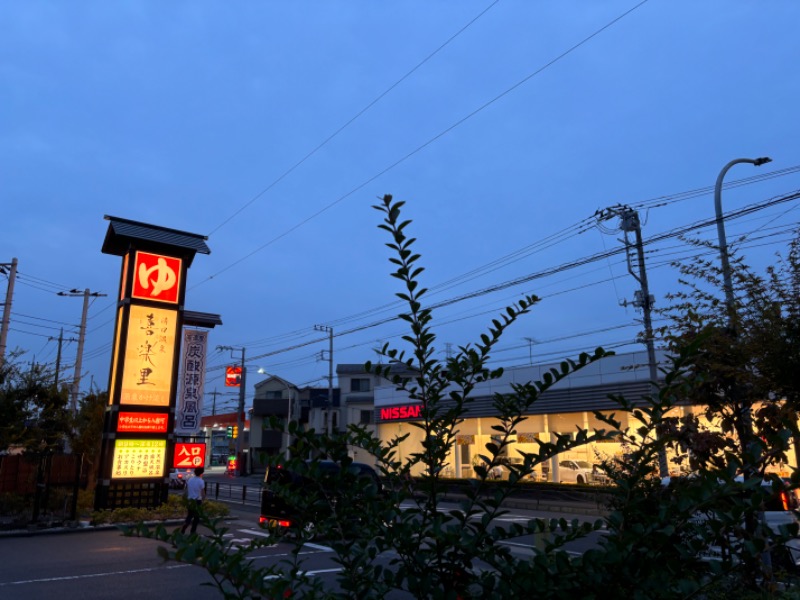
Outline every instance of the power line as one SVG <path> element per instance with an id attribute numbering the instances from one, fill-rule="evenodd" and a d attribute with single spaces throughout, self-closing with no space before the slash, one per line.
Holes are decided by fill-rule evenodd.
<path id="1" fill-rule="evenodd" d="M 387 95 L 448 45 L 497 4 L 501 0 L 495 0 L 493 2 L 421 61 L 371 101 L 364 107 L 327 137 L 265 188 L 248 201 L 216 227 L 209 232 L 209 237 L 229 222 L 249 206 L 266 193 L 311 157 L 369 110 Z"/>
<path id="2" fill-rule="evenodd" d="M 582 266 L 624 253 L 624 247 L 610 250 L 583 257 L 518 278 L 490 286 L 433 304 L 429 308 L 433 310 L 506 289 Z M 734 220 L 761 210 L 800 198 L 800 192 L 796 191 L 785 195 L 773 197 L 761 203 L 753 204 L 726 214 L 725 220 Z M 651 237 L 643 242 L 647 246 L 713 225 L 716 220 L 711 218 L 706 220 L 674 228 Z M 341 330 L 336 334 L 337 338 L 399 320 L 399 316 L 393 316 L 351 328 L 347 330 Z M 325 341 L 325 337 L 312 340 L 261 354 L 250 359 L 254 360 L 272 356 Z M 221 368 L 221 366 L 209 368 L 211 370 Z"/>
<path id="3" fill-rule="evenodd" d="M 650 0 L 643 0 L 595 31 L 548 62 L 453 123 L 437 134 L 352 189 L 288 229 L 274 237 L 252 251 L 194 285 L 191 290 L 213 279 L 287 236 L 319 216 L 420 152 L 492 105 L 551 67 L 605 31 L 648 2 Z"/>
<path id="4" fill-rule="evenodd" d="M 43 321 L 57 324 L 71 327 L 78 326 L 73 323 L 71 323 L 55 320 L 45 318 L 36 316 L 19 313 L 12 311 L 11 315 L 25 318 L 29 318 Z"/>

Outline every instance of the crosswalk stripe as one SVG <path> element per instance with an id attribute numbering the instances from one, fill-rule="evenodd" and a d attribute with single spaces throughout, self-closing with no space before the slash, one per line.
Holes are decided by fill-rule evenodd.
<path id="1" fill-rule="evenodd" d="M 240 532 L 263 537 L 271 537 L 271 534 L 265 532 L 260 530 L 250 529 L 239 529 L 238 531 Z"/>

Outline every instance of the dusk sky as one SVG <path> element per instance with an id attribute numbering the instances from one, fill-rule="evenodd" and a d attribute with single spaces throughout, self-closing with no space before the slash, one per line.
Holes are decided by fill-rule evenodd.
<path id="1" fill-rule="evenodd" d="M 81 391 L 107 389 L 120 258 L 100 253 L 110 215 L 206 235 L 211 255 L 197 255 L 188 276 L 187 309 L 221 314 L 223 325 L 211 331 L 206 392 L 225 391 L 222 367 L 240 356 L 214 350 L 219 344 L 247 348 L 248 402 L 260 367 L 297 385 L 326 386 L 328 340 L 314 325 L 334 328 L 334 364 L 377 360 L 374 349 L 386 342 L 400 346 L 405 327 L 393 317 L 400 311 L 380 214 L 371 208 L 386 193 L 405 201 L 430 303 L 444 305 L 434 311 L 439 355 L 477 339 L 503 307 L 530 293 L 543 300 L 508 333 L 492 358 L 494 367 L 554 361 L 601 345 L 620 352 L 638 350 L 641 313 L 629 305 L 639 284 L 628 274 L 616 220 L 596 226 L 595 211 L 622 203 L 639 211 L 644 227 L 649 279 L 657 307 L 678 282 L 670 263 L 696 251 L 668 233 L 714 218 L 713 187 L 722 166 L 736 158 L 772 157 L 765 166 L 737 165 L 726 175 L 723 196 L 728 242 L 760 271 L 785 249 L 798 225 L 798 199 L 784 200 L 800 188 L 800 38 L 800 4 L 794 0 L 603 0 L 272 1 L 78 2 L 7 0 L 0 5 L 0 187 L 2 198 L 0 264 L 19 260 L 7 349 L 24 351 L 19 361 L 55 364 L 59 331 L 76 340 L 82 299 L 55 295 L 73 289 L 103 293 L 90 304 Z M 61 379 L 71 379 L 77 343 L 65 342 Z M 714 223 L 693 232 L 700 239 L 717 240 Z M 226 395 L 216 410 L 230 409 L 235 397 Z M 5 296 L 7 276 L 0 276 L 0 296 Z"/>

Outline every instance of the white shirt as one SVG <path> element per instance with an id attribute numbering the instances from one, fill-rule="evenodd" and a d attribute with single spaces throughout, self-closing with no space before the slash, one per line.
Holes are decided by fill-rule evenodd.
<path id="1" fill-rule="evenodd" d="M 187 481 L 187 497 L 191 500 L 203 500 L 204 494 L 205 483 L 202 476 L 194 476 Z"/>

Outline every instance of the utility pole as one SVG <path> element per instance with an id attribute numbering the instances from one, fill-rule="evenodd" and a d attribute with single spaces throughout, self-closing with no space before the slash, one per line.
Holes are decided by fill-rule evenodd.
<path id="1" fill-rule="evenodd" d="M 620 228 L 624 234 L 628 272 L 640 283 L 640 289 L 635 292 L 633 306 L 643 310 L 644 342 L 647 350 L 649 374 L 654 399 L 658 393 L 658 372 L 655 354 L 652 320 L 652 309 L 655 297 L 650 294 L 647 276 L 641 231 L 641 224 L 638 212 L 625 205 L 618 205 L 598 212 L 597 217 L 598 221 L 606 220 L 617 216 L 620 220 Z M 659 470 L 661 478 L 669 476 L 669 471 L 665 449 L 661 448 L 659 452 Z M 631 248 L 635 246 L 636 254 L 635 259 L 631 259 Z M 633 232 L 635 239 L 635 243 L 631 244 L 628 235 Z M 634 270 L 634 263 L 639 268 Z"/>
<path id="2" fill-rule="evenodd" d="M 320 325 L 315 325 L 314 330 L 328 332 L 329 334 L 329 343 L 328 358 L 329 364 L 328 387 L 328 395 L 326 411 L 327 416 L 325 424 L 325 431 L 327 435 L 330 435 L 332 428 L 333 393 L 333 328 L 328 326 Z"/>
<path id="3" fill-rule="evenodd" d="M 56 361 L 54 383 L 54 387 L 58 390 L 58 384 L 60 372 L 60 368 L 62 352 L 62 348 L 64 340 L 63 335 L 63 328 L 61 328 L 60 333 L 58 338 L 49 337 L 47 341 L 51 341 L 57 338 L 58 344 L 57 356 Z M 66 341 L 71 342 L 78 341 L 74 338 L 68 338 Z M 91 385 L 90 387 L 90 393 L 91 391 Z"/>
<path id="4" fill-rule="evenodd" d="M 58 389 L 58 381 L 60 369 L 61 356 L 63 340 L 63 326 L 60 330 L 58 341 L 58 345 L 56 363 L 55 369 L 54 386 L 57 391 Z"/>
<path id="5" fill-rule="evenodd" d="M 538 341 L 534 338 L 530 337 L 523 337 L 523 339 L 527 341 L 529 346 L 529 364 L 531 365 L 533 364 L 532 357 L 532 347 L 535 342 L 537 342 Z"/>
<path id="6" fill-rule="evenodd" d="M 74 288 L 68 292 L 58 292 L 57 295 L 65 297 L 83 297 L 83 306 L 82 315 L 79 332 L 78 346 L 75 364 L 75 369 L 71 393 L 71 410 L 73 417 L 77 415 L 77 403 L 78 399 L 81 375 L 83 349 L 85 340 L 86 326 L 89 302 L 89 297 L 104 297 L 108 295 L 97 292 L 92 292 L 87 288 L 82 292 Z"/>
<path id="7" fill-rule="evenodd" d="M 17 272 L 18 258 L 12 258 L 12 263 L 0 263 L 0 273 L 9 275 L 3 315 L 2 320 L 2 324 L 0 327 L 0 364 L 4 363 L 7 343 L 7 337 L 10 321 L 11 308 L 15 281 Z M 10 267 L 10 271 L 5 270 Z"/>
<path id="8" fill-rule="evenodd" d="M 216 416 L 216 400 L 218 393 L 217 389 L 215 388 L 211 395 L 213 395 L 212 406 L 212 416 Z"/>
<path id="9" fill-rule="evenodd" d="M 238 433 L 235 439 L 236 467 L 237 475 L 242 476 L 245 472 L 243 462 L 243 453 L 242 442 L 244 434 L 244 415 L 246 382 L 246 370 L 245 357 L 246 351 L 244 347 L 236 348 L 229 346 L 218 346 L 218 350 L 228 350 L 232 352 L 238 349 L 241 353 L 241 375 L 239 383 L 239 397 L 237 415 L 237 427 Z"/>

